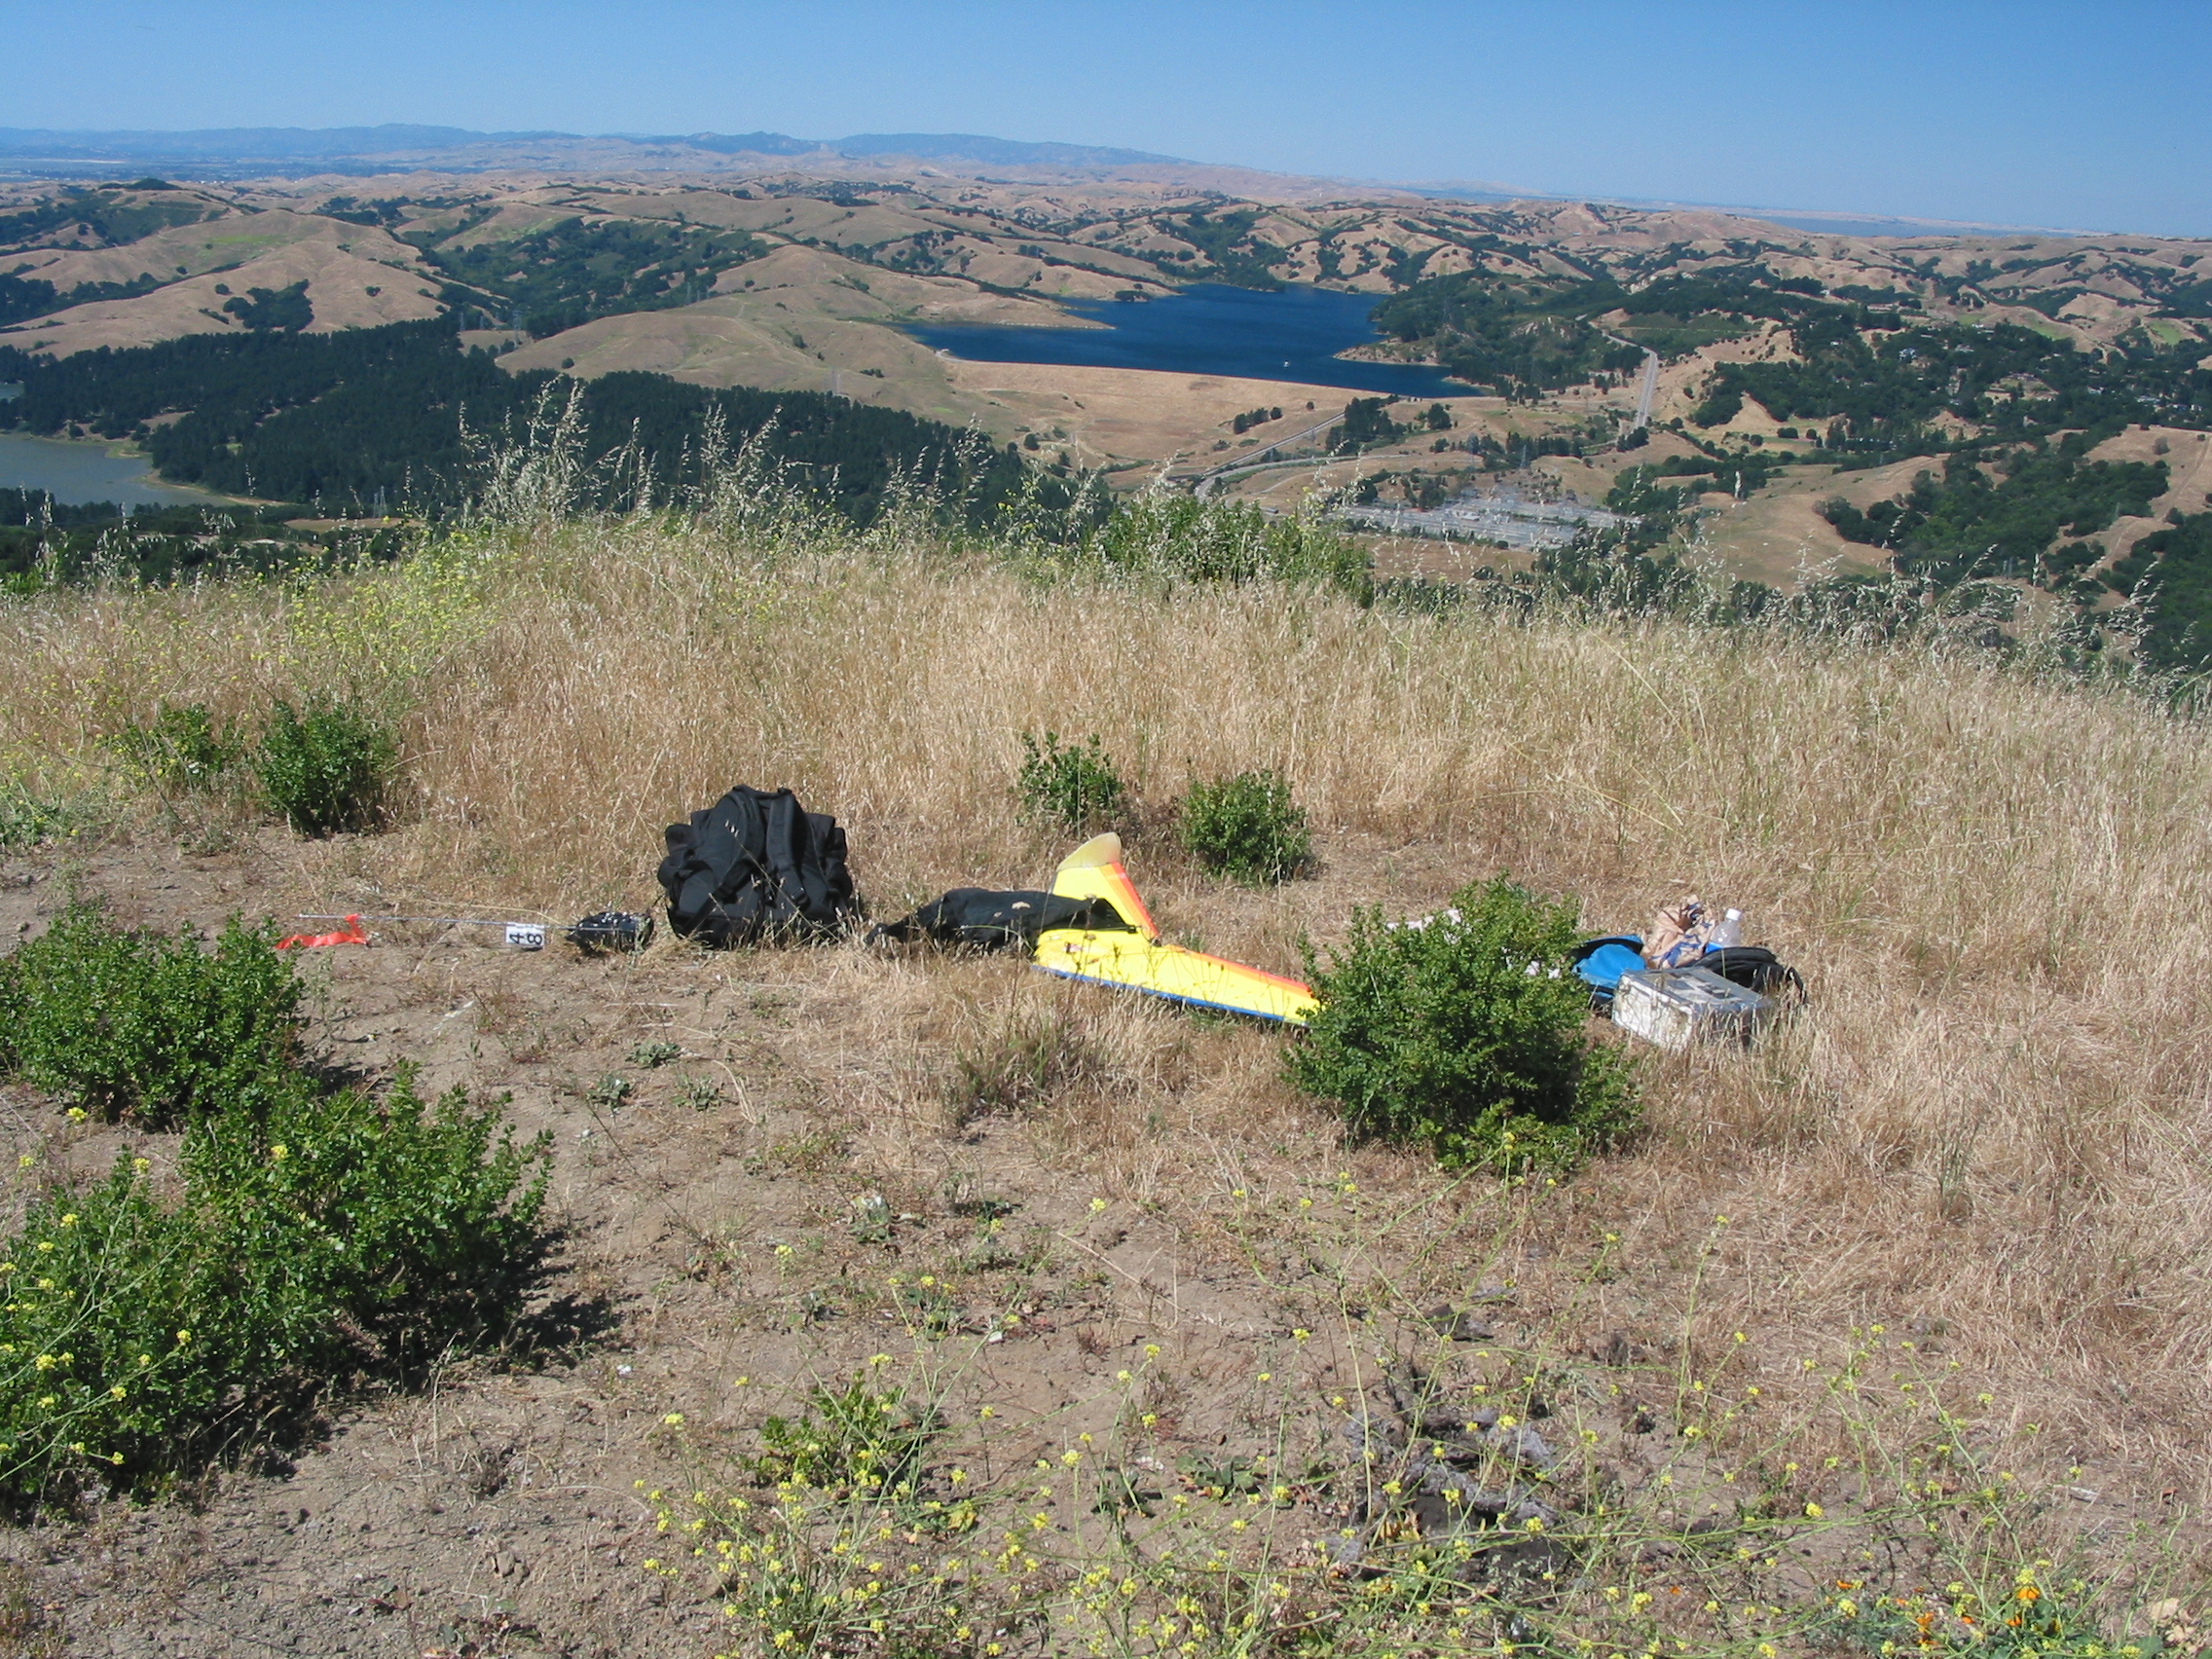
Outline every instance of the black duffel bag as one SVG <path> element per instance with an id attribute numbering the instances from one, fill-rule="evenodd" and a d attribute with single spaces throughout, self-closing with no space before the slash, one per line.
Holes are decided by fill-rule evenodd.
<path id="1" fill-rule="evenodd" d="M 861 913 L 848 865 L 845 833 L 830 815 L 806 812 L 790 789 L 769 793 L 735 787 L 711 808 L 691 814 L 689 823 L 669 826 L 665 832 L 667 852 L 656 872 L 668 900 L 668 920 L 674 933 L 719 949 L 766 940 L 814 940 L 836 936 Z"/>
<path id="2" fill-rule="evenodd" d="M 1104 898 L 1077 900 L 1039 891 L 959 888 L 918 907 L 910 916 L 876 927 L 870 938 L 905 941 L 921 937 L 940 943 L 992 949 L 1016 944 L 1033 948 L 1042 932 L 1068 928 L 1106 931 L 1134 931 Z"/>
<path id="3" fill-rule="evenodd" d="M 1808 998 L 1803 978 L 1795 969 L 1780 962 L 1773 951 L 1761 946 L 1737 945 L 1709 950 L 1696 960 L 1678 965 L 1705 969 L 1726 980 L 1782 1002 L 1802 1004 Z"/>

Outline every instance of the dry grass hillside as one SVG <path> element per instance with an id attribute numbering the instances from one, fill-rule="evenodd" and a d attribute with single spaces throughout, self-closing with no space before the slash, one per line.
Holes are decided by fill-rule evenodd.
<path id="1" fill-rule="evenodd" d="M 1135 791 L 1130 864 L 1167 934 L 1282 972 L 1341 940 L 1357 904 L 1416 916 L 1502 869 L 1616 931 L 1688 889 L 1731 903 L 1811 981 L 1810 1009 L 1752 1051 L 1642 1057 L 1643 1131 L 1570 1178 L 1506 1186 L 1366 1144 L 1283 1080 L 1284 1032 L 1218 1023 L 1045 979 L 1017 963 L 836 945 L 713 956 L 663 941 L 634 964 L 504 955 L 466 931 L 396 927 L 325 960 L 314 1040 L 373 1074 L 413 1051 L 437 1083 L 514 1091 L 518 1122 L 552 1130 L 571 1294 L 598 1297 L 608 1324 L 562 1351 L 453 1371 L 432 1397 L 358 1401 L 290 1464 L 225 1474 L 185 1509 L 116 1505 L 6 1541 L 18 1630 L 81 1652 L 215 1652 L 276 1641 L 331 1652 L 1813 1652 L 1857 1640 L 1985 1650 L 1961 1610 L 2072 1609 L 2046 1651 L 2192 1650 L 2206 1567 L 2212 1042 L 2212 757 L 2201 721 L 1974 656 L 1772 632 L 1391 612 L 1320 592 L 1038 580 L 907 525 L 868 535 L 527 517 L 447 539 L 397 568 L 326 581 L 10 600 L 0 740 L 24 788 L 107 826 L 18 860 L 7 903 L 32 932 L 64 879 L 162 926 L 225 909 L 567 917 L 651 901 L 661 827 L 739 782 L 789 787 L 849 827 L 856 873 L 879 915 L 956 884 L 1034 884 L 1064 845 L 1018 815 L 1011 785 L 1024 732 L 1099 733 Z M 388 833 L 303 843 L 220 800 L 143 800 L 116 770 L 110 740 L 167 702 L 259 722 L 271 699 L 319 690 L 399 712 L 405 805 Z M 1278 767 L 1319 830 L 1315 871 L 1262 893 L 1205 878 L 1175 846 L 1170 805 L 1194 778 Z M 923 1491 L 868 1487 L 892 1442 L 845 1437 L 814 1461 L 756 1464 L 766 1418 L 857 1372 L 890 1419 L 932 1404 Z M 1448 1498 L 1383 1523 L 1442 1400 L 1456 1420 L 1489 1397 L 1486 1481 L 1536 1481 L 1462 1571 Z M 16 1088 L 9 1135 L 60 1168 L 102 1166 L 117 1141 Z M 1564 1456 L 1538 1480 L 1510 1434 L 1517 1410 Z M 687 1093 L 637 1055 L 667 1042 Z"/>
<path id="2" fill-rule="evenodd" d="M 2161 320 L 2160 307 L 2203 256 L 2196 243 L 2142 238 L 1945 237 L 1904 241 L 1791 230 L 1719 212 L 1539 202 L 1477 204 L 1379 195 L 1332 200 L 1312 188 L 1238 195 L 1166 176 L 965 179 L 906 166 L 847 171 L 829 165 L 728 178 L 594 176 L 591 171 L 394 174 L 375 180 L 306 178 L 225 188 L 104 188 L 94 220 L 20 239 L 10 269 L 54 281 L 65 294 L 81 283 L 154 280 L 154 292 L 118 299 L 84 298 L 22 344 L 56 351 L 146 342 L 225 325 L 204 277 L 236 271 L 272 289 L 308 278 L 319 327 L 362 326 L 423 314 L 417 281 L 386 282 L 371 266 L 423 277 L 424 246 L 451 255 L 498 248 L 564 225 L 591 230 L 631 224 L 755 234 L 769 247 L 816 254 L 803 279 L 731 270 L 717 295 L 752 276 L 803 291 L 796 322 L 944 317 L 1066 320 L 1051 302 L 1167 293 L 1184 281 L 1213 279 L 1253 249 L 1277 278 L 1386 295 L 1419 278 L 1477 268 L 1505 278 L 1601 272 L 1632 284 L 1668 272 L 1754 258 L 1776 275 L 1923 306 L 1934 320 L 2013 321 L 2097 347 L 2147 324 L 2183 339 L 2190 325 Z M 621 308 L 573 342 L 559 336 L 537 350 L 550 362 L 573 356 L 587 373 L 640 365 L 672 326 L 669 313 Z M 781 364 L 727 346 L 691 371 L 718 384 L 778 384 Z M 56 197 L 54 187 L 15 187 L 1 207 L 34 210 Z M 879 365 L 865 345 L 851 360 L 833 349 L 826 360 L 853 372 Z M 825 283 L 879 298 L 860 312 Z M 364 303 L 368 286 L 384 288 L 387 304 Z M 699 319 L 715 333 L 719 299 Z"/>
<path id="3" fill-rule="evenodd" d="M 25 184 L 0 188 L 0 260 L 17 280 L 53 286 L 7 299 L 0 341 L 42 362 L 187 336 L 326 332 L 450 314 L 464 346 L 494 350 L 506 369 L 596 377 L 638 370 L 702 386 L 823 391 L 979 430 L 1129 485 L 1166 464 L 1187 473 L 1281 435 L 1233 426 L 1252 408 L 1344 405 L 1349 390 L 1144 370 L 959 361 L 917 341 L 908 324 L 953 322 L 1097 328 L 1102 299 L 1165 300 L 1190 283 L 1307 283 L 1382 301 L 1468 277 L 1502 303 L 1602 281 L 1620 306 L 1582 319 L 1619 344 L 1631 336 L 1661 350 L 1647 446 L 1619 447 L 1639 401 L 1636 375 L 1588 363 L 1516 389 L 1504 343 L 1471 358 L 1456 325 L 1347 348 L 1347 357 L 1448 362 L 1470 395 L 1451 400 L 1456 427 L 1345 456 L 1330 480 L 1430 500 L 1501 482 L 1468 438 L 1567 448 L 1582 460 L 1538 456 L 1503 481 L 1603 498 L 1625 470 L 1815 442 L 1856 398 L 1824 382 L 1779 413 L 1749 394 L 1707 407 L 1734 371 L 1801 361 L 1792 305 L 1809 294 L 1848 310 L 1868 354 L 1911 329 L 1944 331 L 1960 347 L 2006 323 L 2065 347 L 2061 372 L 2196 355 L 2205 339 L 2203 244 L 2174 239 L 1979 235 L 1872 239 L 1784 227 L 1716 211 L 1540 201 L 1474 203 L 1344 192 L 1309 181 L 1234 180 L 1151 165 L 973 177 L 900 162 L 750 157 L 686 172 L 679 145 L 643 172 L 594 172 L 571 145 L 574 163 L 513 170 L 276 179 L 217 186 Z M 1685 542 L 1760 581 L 1790 587 L 1802 570 L 1878 565 L 1880 549 L 1845 540 L 1819 509 L 1833 497 L 1862 509 L 1909 485 L 1922 461 L 1839 472 L 1825 450 L 1754 478 L 1743 502 L 1716 486 L 1691 515 Z M 1905 436 L 1862 414 L 1846 442 L 1924 458 L 2002 428 L 1962 386 L 1963 408 L 1922 409 Z M 2168 514 L 2204 505 L 2181 463 L 2154 510 L 2091 531 L 2108 567 Z M 2168 364 L 2097 419 L 2196 420 Z M 1439 544 L 1400 550 L 1397 562 L 1440 569 L 1497 560 L 1500 549 Z M 115 432 L 92 392 L 48 430 Z M 1256 474 L 1240 488 L 1271 508 L 1307 481 Z M 2035 408 L 2054 388 L 2023 371 L 1995 388 Z M 187 372 L 154 419 L 183 416 L 203 391 Z M 1545 340 L 1559 319 L 1531 311 L 1511 338 Z M 1685 314 L 1634 309 L 1656 289 Z M 404 471 L 347 488 L 400 490 Z M 246 302 L 258 291 L 289 298 L 264 313 Z"/>
<path id="4" fill-rule="evenodd" d="M 246 213 L 205 193 L 169 190 L 124 196 L 122 210 L 147 205 L 208 215 L 119 242 L 70 237 L 19 248 L 8 256 L 10 275 L 51 282 L 63 295 L 97 292 L 100 284 L 143 285 L 151 290 L 127 297 L 90 299 L 10 329 L 7 345 L 60 355 L 100 348 L 129 348 L 192 334 L 244 332 L 244 323 L 223 307 L 255 287 L 276 290 L 304 283 L 316 331 L 371 326 L 437 315 L 436 281 L 414 249 L 382 230 L 278 207 Z"/>

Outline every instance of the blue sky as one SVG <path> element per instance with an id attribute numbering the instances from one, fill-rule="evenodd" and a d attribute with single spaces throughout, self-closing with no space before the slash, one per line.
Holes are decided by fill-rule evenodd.
<path id="1" fill-rule="evenodd" d="M 0 0 L 0 53 L 11 65 L 0 125 L 87 129 L 417 123 L 585 131 L 959 131 L 1125 147 L 1272 169 L 1372 179 L 1491 181 L 1546 192 L 2204 236 L 2212 226 L 2212 0 L 1686 3 L 1541 0 L 1335 4 L 1037 0 L 1024 4 L 721 3 L 381 3 Z"/>

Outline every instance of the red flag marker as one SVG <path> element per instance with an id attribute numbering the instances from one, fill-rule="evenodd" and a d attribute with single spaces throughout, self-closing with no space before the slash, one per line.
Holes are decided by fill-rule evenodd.
<path id="1" fill-rule="evenodd" d="M 362 930 L 360 917 L 355 914 L 344 917 L 346 926 L 338 931 L 314 935 L 294 935 L 279 940 L 275 947 L 278 950 L 297 947 L 313 948 L 351 944 L 366 945 L 370 941 Z"/>

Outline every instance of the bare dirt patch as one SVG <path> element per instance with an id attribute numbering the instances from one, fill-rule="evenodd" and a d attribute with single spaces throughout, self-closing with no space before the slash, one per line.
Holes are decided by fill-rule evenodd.
<path id="1" fill-rule="evenodd" d="M 1341 388 L 1283 382 L 1154 371 L 971 361 L 945 358 L 942 365 L 951 383 L 1005 424 L 1039 431 L 1048 445 L 1060 442 L 1051 434 L 1064 430 L 1068 447 L 1087 465 L 1137 460 L 1204 462 L 1228 458 L 1209 446 L 1230 436 L 1235 416 L 1259 407 L 1282 407 L 1284 418 L 1255 430 L 1252 454 L 1261 452 L 1274 432 L 1292 432 L 1342 410 L 1353 393 Z"/>

